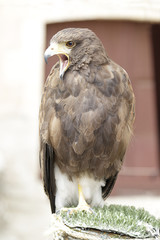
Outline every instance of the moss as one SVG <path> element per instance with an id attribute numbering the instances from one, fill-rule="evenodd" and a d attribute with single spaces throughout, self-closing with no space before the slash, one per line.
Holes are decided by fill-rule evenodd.
<path id="1" fill-rule="evenodd" d="M 120 235 L 124 235 L 132 237 L 141 238 L 154 238 L 160 236 L 160 219 L 157 219 L 153 216 L 147 211 L 141 208 L 137 210 L 135 207 L 116 205 L 109 205 L 102 208 L 98 207 L 93 209 L 93 213 L 82 211 L 77 212 L 73 211 L 70 215 L 69 212 L 61 211 L 60 214 L 63 220 L 64 224 L 70 227 L 75 228 L 90 229 L 94 229 L 99 230 L 103 232 L 108 232 L 117 233 Z"/>

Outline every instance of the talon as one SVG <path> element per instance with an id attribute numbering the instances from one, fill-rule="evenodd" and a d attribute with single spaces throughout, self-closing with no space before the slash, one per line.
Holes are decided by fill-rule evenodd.
<path id="1" fill-rule="evenodd" d="M 91 208 L 89 209 L 91 213 L 95 214 L 95 211 Z"/>

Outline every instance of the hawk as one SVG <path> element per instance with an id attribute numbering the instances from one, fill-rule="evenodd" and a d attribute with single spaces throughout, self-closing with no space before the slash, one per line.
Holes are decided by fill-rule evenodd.
<path id="1" fill-rule="evenodd" d="M 45 60 L 54 55 L 59 56 L 59 61 L 53 67 L 45 83 L 41 103 L 39 117 L 40 149 L 40 162 L 45 191 L 49 197 L 52 213 L 65 207 L 76 206 L 82 207 L 90 205 L 91 207 L 98 206 L 103 206 L 105 200 L 112 190 L 123 163 L 124 156 L 131 137 L 135 115 L 134 113 L 135 101 L 133 90 L 127 72 L 109 58 L 101 42 L 94 32 L 85 28 L 68 28 L 60 31 L 53 36 L 50 42 L 50 45 L 45 52 Z"/>

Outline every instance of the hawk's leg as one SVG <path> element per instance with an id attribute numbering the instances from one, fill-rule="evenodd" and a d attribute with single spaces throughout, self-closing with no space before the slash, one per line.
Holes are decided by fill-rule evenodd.
<path id="1" fill-rule="evenodd" d="M 78 183 L 78 191 L 79 197 L 78 206 L 73 208 L 62 208 L 61 211 L 66 211 L 70 214 L 72 214 L 74 212 L 82 211 L 86 211 L 90 213 L 93 213 L 93 211 L 91 207 L 89 206 L 84 197 L 84 196 L 81 185 Z"/>
<path id="2" fill-rule="evenodd" d="M 85 210 L 86 211 L 91 211 L 91 209 L 87 202 L 86 201 L 84 197 L 84 196 L 81 185 L 78 183 L 78 188 L 79 200 L 78 207 L 77 205 L 76 209 L 81 211 Z"/>

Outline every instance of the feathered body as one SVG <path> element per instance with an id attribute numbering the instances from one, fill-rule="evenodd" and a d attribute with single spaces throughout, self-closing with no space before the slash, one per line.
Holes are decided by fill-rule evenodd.
<path id="1" fill-rule="evenodd" d="M 56 34 L 51 41 L 59 43 L 73 40 L 76 44 L 70 53 L 70 65 L 65 72 L 63 78 L 60 78 L 60 63 L 58 62 L 52 69 L 45 83 L 40 110 L 40 154 L 42 171 L 45 189 L 51 201 L 52 211 L 55 211 L 55 197 L 58 192 L 58 176 L 62 175 L 66 177 L 64 184 L 68 182 L 74 183 L 75 179 L 92 179 L 99 184 L 98 193 L 105 199 L 112 189 L 114 185 L 117 175 L 122 166 L 123 160 L 132 132 L 134 117 L 134 96 L 128 75 L 125 70 L 111 60 L 107 55 L 102 44 L 93 32 L 87 29 L 65 29 Z M 58 209 L 64 204 L 69 205 L 65 199 Z M 92 202 L 92 198 L 88 201 Z M 58 169 L 55 173 L 56 168 Z"/>

